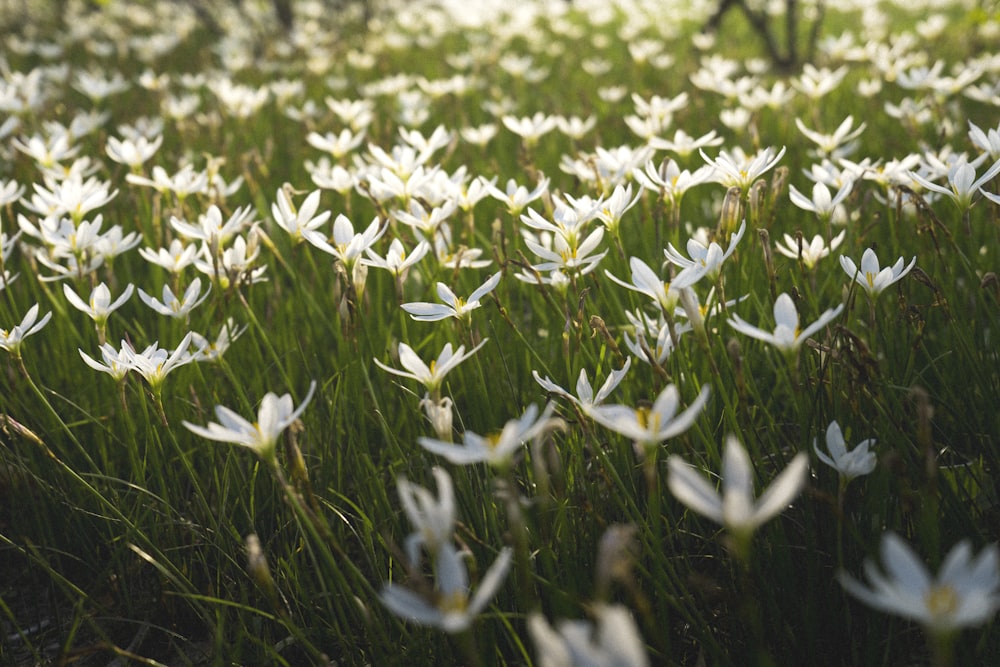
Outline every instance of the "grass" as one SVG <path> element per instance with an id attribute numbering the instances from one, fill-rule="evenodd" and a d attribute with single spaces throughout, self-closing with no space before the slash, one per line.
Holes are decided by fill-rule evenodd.
<path id="1" fill-rule="evenodd" d="M 218 41 L 181 6 L 114 3 L 33 20 L 4 39 L 6 86 L 41 71 L 48 103 L 24 111 L 1 149 L 0 178 L 27 186 L 0 214 L 5 238 L 41 217 L 28 207 L 42 170 L 11 139 L 58 134 L 51 125 L 91 110 L 110 114 L 98 128 L 71 139 L 116 197 L 83 217 L 141 235 L 140 247 L 161 248 L 175 237 L 171 216 L 192 222 L 216 203 L 226 219 L 237 207 L 253 206 L 256 232 L 244 231 L 267 281 L 211 278 L 188 267 L 176 278 L 132 251 L 64 282 L 84 298 L 102 280 L 116 297 L 130 283 L 157 297 L 164 284 L 213 283 L 206 301 L 181 320 L 159 317 L 135 296 L 109 318 L 107 341 L 174 348 L 190 330 L 214 339 L 228 317 L 246 330 L 218 361 L 185 364 L 168 374 L 159 395 L 133 371 L 120 383 L 83 365 L 79 350 L 99 359 L 97 332 L 37 260 L 45 245 L 24 233 L 1 268 L 20 274 L 0 294 L 0 324 L 10 330 L 36 302 L 53 319 L 5 359 L 0 381 L 0 616 L 5 636 L 0 655 L 7 664 L 94 664 L 118 658 L 142 664 L 544 664 L 527 619 L 538 610 L 552 621 L 600 616 L 599 602 L 627 606 L 652 664 L 915 664 L 932 658 L 918 625 L 866 607 L 839 586 L 837 572 L 859 573 L 887 530 L 901 534 L 934 570 L 955 543 L 969 538 L 977 550 L 997 540 L 998 370 L 997 207 L 979 200 L 966 223 L 950 200 L 926 196 L 926 209 L 906 204 L 906 190 L 859 178 L 845 203 L 847 240 L 813 270 L 772 250 L 783 234 L 831 232 L 789 201 L 787 185 L 810 192 L 802 171 L 817 161 L 793 120 L 830 132 L 848 115 L 867 124 L 851 160 L 881 162 L 951 149 L 979 155 L 967 136 L 968 121 L 994 128 L 993 109 L 962 94 L 903 89 L 871 56 L 846 59 L 819 52 L 817 66 L 849 67 L 844 82 L 818 101 L 796 93 L 781 107 L 754 109 L 743 126 L 725 127 L 718 116 L 742 103 L 689 84 L 701 61 L 690 39 L 702 20 L 686 6 L 606 10 L 571 9 L 562 15 L 465 27 L 401 10 L 362 33 L 350 21 L 308 20 L 309 4 L 300 5 L 300 39 L 288 41 L 256 6 L 221 16 L 231 40 Z M 683 333 L 674 352 L 657 368 L 638 358 L 607 402 L 648 407 L 668 384 L 676 385 L 685 408 L 707 384 L 711 399 L 689 429 L 664 443 L 645 463 L 630 442 L 532 381 L 532 370 L 570 389 L 582 368 L 597 386 L 628 357 L 629 312 L 658 313 L 647 297 L 614 284 L 605 273 L 629 281 L 632 256 L 658 271 L 667 242 L 683 250 L 697 228 L 717 229 L 726 187 L 703 183 L 685 194 L 677 222 L 655 192 L 645 191 L 621 220 L 620 247 L 606 233 L 599 269 L 573 278 L 565 291 L 519 282 L 513 274 L 537 260 L 521 236 L 527 225 L 491 196 L 451 218 L 456 245 L 483 249 L 489 268 L 453 270 L 426 256 L 398 286 L 389 273 L 371 267 L 363 288 L 348 281 L 342 263 L 308 243 L 295 244 L 269 215 L 279 189 L 288 183 L 298 205 L 313 188 L 306 162 L 321 157 L 305 136 L 345 128 L 323 99 L 370 99 L 373 110 L 365 141 L 391 152 L 408 90 L 464 72 L 468 91 L 420 100 L 422 133 L 496 122 L 499 134 L 483 149 L 456 137 L 426 164 L 534 187 L 544 173 L 552 184 L 530 207 L 552 220 L 555 194 L 601 196 L 603 188 L 559 169 L 562 156 L 644 144 L 622 120 L 635 112 L 633 99 L 602 100 L 596 90 L 615 84 L 640 97 L 690 95 L 659 136 L 717 130 L 727 150 L 788 147 L 777 168 L 763 175 L 760 207 L 742 202 L 749 228 L 720 274 L 727 299 L 746 298 L 709 318 L 706 337 Z M 417 587 L 432 574 L 432 557 L 409 565 L 403 546 L 411 529 L 396 488 L 401 476 L 433 490 L 436 464 L 450 473 L 457 498 L 454 539 L 476 584 L 504 547 L 514 548 L 514 566 L 471 633 L 451 635 L 397 618 L 378 599 L 386 582 Z M 729 533 L 676 500 L 667 488 L 669 454 L 717 474 L 726 435 L 735 434 L 750 453 L 760 490 L 803 451 L 812 459 L 804 489 L 779 516 L 758 529 L 742 561 Z M 495 433 L 532 404 L 557 403 L 558 428 L 518 448 L 511 466 L 454 466 L 417 445 L 435 432 L 421 410 L 422 386 L 378 369 L 372 358 L 399 369 L 398 344 L 405 341 L 426 361 L 447 343 L 468 348 L 489 340 L 447 376 L 440 393 L 454 402 L 454 435 Z M 106 139 L 142 117 L 163 118 L 163 145 L 140 170 L 189 164 L 244 183 L 225 198 L 199 193 L 182 199 L 125 181 L 129 168 L 107 158 Z M 251 418 L 268 391 L 302 401 L 315 380 L 315 397 L 278 443 L 277 467 L 245 448 L 206 441 L 182 426 L 216 421 L 219 404 Z M 842 302 L 845 310 L 790 357 L 731 328 L 728 314 L 770 331 L 775 297 L 792 294 L 804 326 Z M 405 207 L 401 197 L 377 201 L 357 187 L 345 195 L 325 189 L 320 210 L 347 216 L 359 232 L 377 215 L 389 228 L 373 249 L 384 254 L 395 237 L 411 250 L 418 239 L 391 211 Z M 970 64 L 984 16 L 955 11 L 941 36 L 902 48 L 914 67 L 946 58 L 945 72 Z M 835 419 L 851 444 L 874 437 L 878 467 L 845 488 L 811 450 Z M 483 106 L 508 102 L 512 114 L 596 115 L 596 128 L 577 141 L 552 130 L 529 148 Z M 438 280 L 464 297 L 499 269 L 503 279 L 467 321 L 415 322 L 398 305 L 435 300 Z M 870 246 L 884 263 L 916 257 L 916 268 L 872 303 L 837 264 L 840 253 L 857 261 Z M 825 35 L 851 31 L 857 44 L 905 43 L 922 14 L 885 3 L 892 32 L 864 34 L 857 7 L 829 8 Z M 238 117 L 216 95 L 224 79 L 258 89 L 281 77 L 302 83 L 287 103 L 273 95 L 246 117 Z M 743 67 L 760 47 L 745 25 L 730 15 L 712 49 Z M 961 631 L 953 664 L 972 664 L 1000 650 L 1000 637 L 990 623 Z M 76 72 L 122 73 L 130 90 L 95 101 L 68 85 Z M 674 60 L 666 69 L 632 61 L 626 42 L 655 39 Z M 117 36 L 177 35 L 178 46 L 159 58 Z M 926 103 L 926 117 L 910 126 L 883 111 L 907 97 Z M 184 119 L 165 118 L 163 100 L 189 91 L 199 109 Z M 529 55 L 542 80 L 533 83 L 503 67 L 503 55 Z M 363 143 L 340 162 L 355 174 L 368 174 L 374 159 Z M 609 72 L 592 76 L 580 67 L 580 56 L 604 58 Z M 163 87 L 142 89 L 138 77 L 147 69 L 168 75 Z M 859 81 L 884 78 L 881 92 L 868 99 L 855 94 Z M 56 57 L 16 46 L 49 42 L 63 46 Z M 763 88 L 798 77 L 765 71 L 757 76 Z M 316 117 L 294 121 L 287 112 L 314 101 Z M 697 152 L 677 162 L 691 171 L 704 164 Z M 200 72 L 208 79 L 188 86 L 180 75 Z M 694 290 L 703 301 L 711 286 L 706 278 Z M 469 68 L 448 60 L 468 53 Z"/>

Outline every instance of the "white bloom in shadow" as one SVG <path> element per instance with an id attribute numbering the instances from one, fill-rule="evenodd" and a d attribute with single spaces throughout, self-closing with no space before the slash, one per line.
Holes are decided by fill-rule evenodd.
<path id="1" fill-rule="evenodd" d="M 261 401 L 256 420 L 252 423 L 227 407 L 218 406 L 214 409 L 219 422 L 210 422 L 205 428 L 186 421 L 182 422 L 186 428 L 197 435 L 215 441 L 241 445 L 252 450 L 266 462 L 271 463 L 275 461 L 277 441 L 283 431 L 297 420 L 311 400 L 317 384 L 313 381 L 302 403 L 295 409 L 290 393 L 279 396 L 271 392 L 267 393 Z"/>
<path id="2" fill-rule="evenodd" d="M 1000 551 L 994 542 L 973 558 L 970 542 L 963 541 L 954 546 L 946 557 L 937 576 L 933 577 L 909 545 L 895 533 L 887 532 L 882 537 L 881 552 L 884 575 L 871 560 L 866 561 L 864 567 L 870 588 L 842 571 L 837 578 L 847 591 L 872 608 L 916 621 L 933 636 L 946 635 L 960 628 L 978 626 L 990 621 L 1000 605 Z"/>
<path id="3" fill-rule="evenodd" d="M 902 256 L 890 267 L 881 267 L 878 257 L 872 248 L 867 248 L 862 256 L 860 268 L 855 264 L 853 260 L 845 256 L 840 256 L 840 263 L 845 272 L 868 293 L 869 297 L 875 298 L 888 287 L 905 277 L 915 265 L 916 257 L 913 257 L 908 265 L 904 265 L 904 260 Z"/>
<path id="4" fill-rule="evenodd" d="M 513 553 L 510 548 L 504 548 L 481 580 L 474 594 L 470 595 L 467 569 L 463 561 L 463 556 L 451 543 L 442 545 L 435 560 L 436 586 L 430 595 L 424 597 L 403 586 L 391 583 L 385 585 L 380 596 L 382 603 L 396 615 L 419 624 L 438 628 L 448 633 L 458 633 L 467 630 L 497 592 L 510 567 Z"/>
<path id="5" fill-rule="evenodd" d="M 677 499 L 694 511 L 722 525 L 735 537 L 740 548 L 746 543 L 758 527 L 784 510 L 799 493 L 805 484 L 808 471 L 808 456 L 800 451 L 757 500 L 754 496 L 754 471 L 748 453 L 736 437 L 729 435 L 726 440 L 722 460 L 722 490 L 720 494 L 709 481 L 692 466 L 675 454 L 668 458 L 668 487 Z"/>
<path id="6" fill-rule="evenodd" d="M 817 440 L 814 439 L 813 448 L 821 461 L 836 470 L 845 484 L 855 478 L 872 473 L 877 465 L 877 459 L 875 453 L 870 451 L 869 447 L 876 442 L 873 438 L 861 441 L 853 450 L 848 451 L 841 429 L 838 423 L 834 420 L 828 426 L 825 437 L 828 454 L 820 450 Z"/>

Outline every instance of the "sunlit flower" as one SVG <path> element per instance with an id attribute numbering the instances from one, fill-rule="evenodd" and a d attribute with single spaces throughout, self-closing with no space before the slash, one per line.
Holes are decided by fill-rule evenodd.
<path id="1" fill-rule="evenodd" d="M 775 249 L 784 256 L 801 261 L 806 268 L 811 270 L 815 267 L 819 260 L 826 257 L 841 244 L 845 237 L 846 230 L 843 230 L 827 244 L 826 240 L 819 234 L 815 235 L 807 244 L 803 238 L 797 238 L 786 233 L 783 236 L 783 242 L 779 241 L 775 245 Z"/>
<path id="2" fill-rule="evenodd" d="M 170 220 L 171 227 L 179 234 L 187 239 L 203 241 L 216 252 L 227 244 L 233 237 L 247 229 L 253 223 L 254 209 L 250 206 L 236 208 L 228 218 L 224 220 L 222 211 L 218 206 L 213 204 L 204 214 L 200 214 L 196 223 L 190 223 L 173 215 Z"/>
<path id="3" fill-rule="evenodd" d="M 155 250 L 151 248 L 140 248 L 138 252 L 144 259 L 165 269 L 174 274 L 179 274 L 194 262 L 198 252 L 198 247 L 194 244 L 186 244 L 180 239 L 175 238 L 170 243 L 169 247 Z"/>
<path id="4" fill-rule="evenodd" d="M 665 313 L 672 313 L 679 299 L 679 290 L 692 285 L 704 275 L 694 267 L 689 267 L 682 270 L 670 281 L 662 281 L 659 277 L 644 261 L 637 257 L 630 257 L 630 263 L 632 282 L 627 283 L 607 271 L 604 273 L 612 280 L 622 286 L 645 295 L 652 299 L 661 309 Z"/>
<path id="5" fill-rule="evenodd" d="M 459 364 L 470 357 L 482 347 L 490 339 L 486 338 L 467 353 L 463 344 L 453 351 L 451 343 L 446 343 L 436 360 L 432 360 L 429 365 L 424 363 L 412 348 L 404 342 L 400 342 L 398 346 L 399 361 L 405 370 L 395 369 L 383 363 L 377 359 L 373 359 L 376 365 L 388 372 L 399 376 L 414 379 L 421 383 L 429 392 L 434 393 L 439 391 L 445 376 Z"/>
<path id="6" fill-rule="evenodd" d="M 954 202 L 962 212 L 966 212 L 973 204 L 973 198 L 981 188 L 1000 172 L 1000 158 L 992 166 L 977 179 L 975 166 L 967 162 L 964 156 L 950 167 L 947 172 L 948 188 L 937 184 L 917 173 L 910 170 L 909 175 L 917 184 L 926 189 L 946 196 Z"/>
<path id="7" fill-rule="evenodd" d="M 520 418 L 509 420 L 501 431 L 485 436 L 466 430 L 463 435 L 463 441 L 460 445 L 425 437 L 418 438 L 418 444 L 430 452 L 438 455 L 457 465 L 468 465 L 485 462 L 495 467 L 504 467 L 510 465 L 518 449 L 525 443 L 543 434 L 559 421 L 551 417 L 555 405 L 549 403 L 540 414 L 537 405 L 533 404 L 528 407 Z"/>
<path id="8" fill-rule="evenodd" d="M 757 528 L 784 510 L 800 492 L 806 481 L 808 473 L 808 454 L 799 452 L 759 498 L 754 499 L 754 467 L 742 443 L 733 434 L 726 438 L 722 460 L 722 490 L 720 494 L 703 475 L 677 455 L 671 455 L 668 460 L 668 487 L 677 499 L 692 510 L 722 525 L 736 538 L 738 549 L 745 549 L 750 538 Z"/>
<path id="9" fill-rule="evenodd" d="M 532 375 L 537 383 L 548 392 L 563 396 L 581 408 L 585 413 L 589 413 L 592 408 L 603 403 L 614 389 L 618 386 L 629 370 L 632 358 L 627 358 L 622 368 L 611 372 L 595 395 L 585 369 L 581 369 L 576 385 L 576 396 L 570 393 L 555 383 L 547 377 L 542 378 L 536 370 L 532 370 Z"/>
<path id="10" fill-rule="evenodd" d="M 658 150 L 665 150 L 676 154 L 684 159 L 698 149 L 717 146 L 723 144 L 723 139 L 713 130 L 697 138 L 692 137 L 681 129 L 677 129 L 671 141 L 657 137 L 650 137 L 649 145 Z"/>
<path id="11" fill-rule="evenodd" d="M 331 211 L 325 211 L 317 215 L 321 191 L 317 190 L 309 194 L 301 206 L 297 210 L 286 188 L 279 188 L 276 195 L 276 202 L 272 204 L 272 216 L 279 226 L 291 236 L 294 243 L 298 243 L 305 240 L 315 246 L 325 249 L 329 247 L 325 235 L 318 229 L 327 222 L 332 215 Z"/>
<path id="12" fill-rule="evenodd" d="M 787 148 L 783 147 L 776 153 L 774 148 L 770 146 L 751 156 L 745 155 L 740 151 L 732 153 L 722 150 L 716 159 L 709 158 L 702 150 L 698 150 L 705 162 L 715 168 L 714 179 L 727 187 L 738 186 L 745 196 L 753 184 L 765 173 L 774 167 L 781 160 Z"/>
<path id="13" fill-rule="evenodd" d="M 681 434 L 689 429 L 705 407 L 709 396 L 709 385 L 704 385 L 696 398 L 685 410 L 678 412 L 680 405 L 680 396 L 676 385 L 670 384 L 663 389 L 650 407 L 635 408 L 624 405 L 602 405 L 594 407 L 590 412 L 590 416 L 598 423 L 632 440 L 635 444 L 639 455 L 647 454 L 662 442 Z"/>
<path id="14" fill-rule="evenodd" d="M 390 245 L 385 257 L 381 257 L 370 248 L 366 249 L 367 259 L 362 260 L 366 265 L 387 270 L 394 276 L 399 278 L 411 267 L 421 260 L 432 249 L 427 241 L 420 241 L 410 253 L 406 251 L 400 239 L 394 238 Z"/>
<path id="15" fill-rule="evenodd" d="M 491 184 L 489 190 L 491 196 L 507 205 L 510 215 L 519 215 L 528 204 L 542 196 L 548 189 L 549 179 L 546 177 L 541 179 L 539 183 L 534 190 L 529 191 L 526 187 L 518 185 L 513 179 L 509 179 L 503 191 Z"/>
<path id="16" fill-rule="evenodd" d="M 842 571 L 837 578 L 847 591 L 869 606 L 881 611 L 917 621 L 933 636 L 947 635 L 962 628 L 978 626 L 990 621 L 1000 606 L 1000 551 L 995 543 L 988 546 L 974 557 L 969 541 L 958 542 L 945 557 L 937 576 L 933 577 L 909 545 L 895 533 L 887 532 L 882 537 L 881 552 L 884 575 L 871 560 L 865 562 L 865 573 L 871 587 L 867 586 Z"/>
<path id="17" fill-rule="evenodd" d="M 170 175 L 160 165 L 154 165 L 152 169 L 152 179 L 138 174 L 129 173 L 126 177 L 126 181 L 131 184 L 150 187 L 161 193 L 173 192 L 178 199 L 182 200 L 191 195 L 203 192 L 208 188 L 208 176 L 205 170 L 195 171 L 193 165 L 188 164 L 183 166 L 176 174 Z"/>
<path id="18" fill-rule="evenodd" d="M 917 258 L 913 257 L 908 265 L 904 265 L 904 260 L 901 256 L 892 267 L 881 268 L 876 252 L 871 248 L 867 248 L 862 256 L 860 270 L 853 260 L 845 256 L 840 256 L 840 264 L 849 277 L 860 285 L 868 294 L 871 298 L 875 298 L 885 289 L 905 277 L 915 264 Z"/>
<path id="19" fill-rule="evenodd" d="M 174 370 L 195 361 L 195 357 L 190 350 L 192 335 L 189 331 L 174 350 L 159 347 L 156 341 L 140 352 L 136 352 L 129 343 L 123 343 L 123 355 L 127 364 L 144 378 L 154 395 L 159 395 L 167 375 Z"/>
<path id="20" fill-rule="evenodd" d="M 305 397 L 298 407 L 294 407 L 291 395 L 287 393 L 281 396 L 268 392 L 263 398 L 258 409 L 257 419 L 251 423 L 232 410 L 223 406 L 216 406 L 215 411 L 219 422 L 210 422 L 205 428 L 186 421 L 181 422 L 186 428 L 197 435 L 214 441 L 231 443 L 248 447 L 269 464 L 275 464 L 277 442 L 282 432 L 297 420 L 311 400 L 317 384 L 313 380 Z"/>
<path id="21" fill-rule="evenodd" d="M 201 283 L 200 278 L 195 278 L 188 286 L 182 297 L 176 297 L 169 285 L 165 284 L 162 289 L 162 301 L 146 293 L 140 287 L 138 291 L 140 299 L 149 307 L 159 314 L 178 319 L 187 317 L 191 311 L 205 300 L 211 290 L 210 284 L 203 295 L 201 291 Z"/>
<path id="22" fill-rule="evenodd" d="M 796 189 L 794 185 L 789 185 L 789 195 L 793 204 L 801 209 L 815 213 L 820 220 L 824 222 L 831 220 L 835 213 L 837 208 L 849 195 L 853 188 L 853 181 L 847 179 L 838 190 L 835 195 L 831 196 L 829 189 L 825 183 L 817 182 L 813 185 L 811 199 L 807 197 Z"/>
<path id="23" fill-rule="evenodd" d="M 102 343 L 99 348 L 102 361 L 98 361 L 80 349 L 77 349 L 84 362 L 93 369 L 108 374 L 117 382 L 121 382 L 132 368 L 131 358 L 134 352 L 125 341 L 122 341 L 120 349 L 116 350 L 110 343 Z"/>
<path id="24" fill-rule="evenodd" d="M 0 349 L 4 349 L 17 359 L 21 356 L 20 349 L 25 338 L 38 332 L 47 324 L 52 315 L 51 311 L 38 319 L 39 305 L 37 303 L 28 309 L 21 322 L 10 329 L 0 329 Z"/>
<path id="25" fill-rule="evenodd" d="M 495 289 L 500 281 L 501 273 L 497 272 L 491 276 L 465 299 L 459 297 L 444 283 L 438 282 L 436 288 L 438 296 L 444 303 L 417 302 L 405 303 L 400 306 L 416 321 L 438 321 L 451 317 L 461 320 L 467 320 L 471 318 L 471 311 L 477 309 L 482 305 L 480 300 Z"/>
<path id="26" fill-rule="evenodd" d="M 163 140 L 163 136 L 159 135 L 152 141 L 143 136 L 138 136 L 134 138 L 119 139 L 115 137 L 108 137 L 106 147 L 107 154 L 115 162 L 123 164 L 136 171 L 157 152 Z"/>
<path id="27" fill-rule="evenodd" d="M 345 215 L 339 214 L 334 221 L 333 234 L 333 242 L 326 247 L 318 246 L 323 250 L 331 254 L 341 261 L 350 274 L 364 252 L 374 244 L 384 233 L 387 227 L 383 226 L 380 219 L 377 215 L 363 232 L 355 233 L 353 224 Z"/>
<path id="28" fill-rule="evenodd" d="M 869 451 L 869 447 L 875 443 L 875 439 L 866 439 L 860 442 L 851 450 L 847 450 L 843 434 L 838 423 L 835 419 L 828 426 L 825 436 L 826 448 L 829 454 L 821 451 L 818 445 L 818 441 L 814 439 L 813 447 L 820 460 L 827 465 L 835 469 L 843 480 L 845 484 L 855 478 L 869 474 L 874 470 L 877 464 L 877 459 L 874 452 Z"/>
<path id="29" fill-rule="evenodd" d="M 833 133 L 826 134 L 812 130 L 804 125 L 799 118 L 795 118 L 795 123 L 800 132 L 816 145 L 820 156 L 833 159 L 849 155 L 854 151 L 856 144 L 852 143 L 866 128 L 864 121 L 856 128 L 852 129 L 854 118 L 849 115 L 838 127 Z"/>
<path id="30" fill-rule="evenodd" d="M 773 331 L 764 330 L 749 324 L 737 315 L 733 315 L 728 321 L 733 328 L 743 334 L 770 344 L 789 354 L 796 352 L 802 343 L 813 334 L 829 324 L 844 309 L 844 303 L 827 310 L 814 322 L 804 329 L 800 328 L 799 314 L 792 298 L 785 292 L 777 297 L 773 309 L 776 326 Z"/>
<path id="31" fill-rule="evenodd" d="M 730 237 L 728 248 L 724 251 L 718 243 L 712 242 L 706 245 L 694 238 L 688 240 L 687 249 L 690 259 L 683 256 L 670 242 L 664 251 L 664 255 L 669 262 L 686 270 L 690 269 L 693 275 L 707 276 L 713 281 L 720 272 L 722 263 L 733 254 L 746 229 L 745 219 L 738 230 Z"/>
<path id="32" fill-rule="evenodd" d="M 106 284 L 102 282 L 92 289 L 88 301 L 84 301 L 67 283 L 63 285 L 64 295 L 72 306 L 85 313 L 101 327 L 106 323 L 110 314 L 116 310 L 130 298 L 134 290 L 134 285 L 129 284 L 118 298 L 112 302 L 110 291 Z"/>
<path id="33" fill-rule="evenodd" d="M 547 115 L 542 112 L 536 112 L 532 117 L 518 117 L 506 115 L 500 118 L 507 129 L 521 137 L 526 146 L 534 146 L 542 136 L 556 127 L 557 123 L 556 117 Z"/>

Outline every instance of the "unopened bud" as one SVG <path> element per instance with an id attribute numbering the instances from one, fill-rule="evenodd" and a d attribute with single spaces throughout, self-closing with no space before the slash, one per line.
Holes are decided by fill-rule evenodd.
<path id="1" fill-rule="evenodd" d="M 631 577 L 637 550 L 636 538 L 637 532 L 636 526 L 631 524 L 613 524 L 605 531 L 600 540 L 598 548 L 596 574 L 596 590 L 598 599 L 606 600 L 610 594 L 611 584 L 616 581 L 626 583 Z"/>
<path id="2" fill-rule="evenodd" d="M 452 442 L 453 417 L 452 406 L 452 400 L 446 397 L 436 401 L 430 398 L 429 394 L 425 394 L 425 397 L 421 400 L 420 405 L 424 410 L 427 417 L 435 431 L 437 439 L 447 442 Z"/>
<path id="3" fill-rule="evenodd" d="M 728 239 L 731 234 L 738 228 L 738 224 L 741 218 L 742 200 L 742 192 L 740 188 L 735 185 L 729 188 L 723 201 L 718 229 L 720 237 Z"/>
<path id="4" fill-rule="evenodd" d="M 264 592 L 272 606 L 283 615 L 286 611 L 281 603 L 276 586 L 270 571 L 266 556 L 262 548 L 258 537 L 255 533 L 251 533 L 246 538 L 247 569 L 255 584 Z"/>

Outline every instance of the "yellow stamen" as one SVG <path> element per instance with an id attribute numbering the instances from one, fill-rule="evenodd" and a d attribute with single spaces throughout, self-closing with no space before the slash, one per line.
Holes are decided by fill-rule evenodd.
<path id="1" fill-rule="evenodd" d="M 924 603 L 933 616 L 940 617 L 951 615 L 957 610 L 959 601 L 958 596 L 954 589 L 948 585 L 936 585 L 931 587 L 924 598 Z"/>

